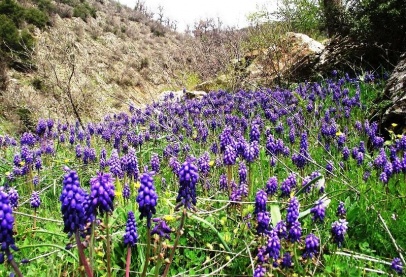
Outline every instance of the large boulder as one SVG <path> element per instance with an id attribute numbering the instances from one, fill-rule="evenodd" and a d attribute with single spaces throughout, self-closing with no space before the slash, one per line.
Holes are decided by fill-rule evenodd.
<path id="1" fill-rule="evenodd" d="M 406 132 L 406 53 L 403 53 L 398 63 L 389 79 L 381 97 L 377 101 L 381 103 L 381 109 L 380 113 L 378 113 L 381 117 L 381 124 L 380 124 L 382 132 L 387 134 L 388 130 L 392 131 L 396 134 L 400 134 Z"/>
<path id="2" fill-rule="evenodd" d="M 318 56 L 322 53 L 325 48 L 323 44 L 315 40 L 304 34 L 298 33 L 288 32 L 281 40 L 265 49 L 258 51 L 254 54 L 250 53 L 246 60 L 253 60 L 247 65 L 246 72 L 247 74 L 246 81 L 253 83 L 264 84 L 278 83 L 288 81 L 297 81 L 305 79 L 312 74 L 311 70 L 316 61 Z"/>

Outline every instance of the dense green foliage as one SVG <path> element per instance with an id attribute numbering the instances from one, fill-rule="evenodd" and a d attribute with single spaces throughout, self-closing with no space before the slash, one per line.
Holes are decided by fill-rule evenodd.
<path id="1" fill-rule="evenodd" d="M 88 17 L 96 17 L 96 10 L 92 7 L 86 2 L 84 2 L 79 4 L 74 7 L 74 11 L 73 16 L 75 17 L 79 17 L 83 20 L 86 21 Z"/>
<path id="2" fill-rule="evenodd" d="M 346 21 L 349 22 L 349 33 L 354 37 L 372 44 L 376 44 L 383 48 L 388 54 L 392 62 L 395 62 L 402 52 L 406 51 L 406 25 L 405 21 L 406 15 L 406 2 L 402 0 L 369 0 L 365 1 L 356 1 L 354 5 L 349 8 L 346 17 Z"/>
<path id="3" fill-rule="evenodd" d="M 357 42 L 368 43 L 370 51 L 364 57 L 372 66 L 377 67 L 384 63 L 387 67 L 391 63 L 396 64 L 397 60 L 402 52 L 406 51 L 406 26 L 405 22 L 406 14 L 406 2 L 402 0 L 390 0 L 344 1 L 298 0 L 282 0 L 277 10 L 273 15 L 279 20 L 285 21 L 290 24 L 292 30 L 296 32 L 302 32 L 317 37 L 321 34 L 333 36 L 333 35 L 350 36 Z M 332 12 L 324 4 L 334 2 L 338 3 L 336 7 L 331 8 Z M 330 27 L 331 33 L 327 32 Z"/>

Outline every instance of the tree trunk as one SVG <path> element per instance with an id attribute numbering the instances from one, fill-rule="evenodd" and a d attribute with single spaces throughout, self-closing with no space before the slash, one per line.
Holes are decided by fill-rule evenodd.
<path id="1" fill-rule="evenodd" d="M 325 20 L 327 32 L 329 37 L 333 37 L 338 32 L 340 25 L 340 19 L 341 11 L 342 7 L 341 0 L 323 0 L 323 5 Z"/>

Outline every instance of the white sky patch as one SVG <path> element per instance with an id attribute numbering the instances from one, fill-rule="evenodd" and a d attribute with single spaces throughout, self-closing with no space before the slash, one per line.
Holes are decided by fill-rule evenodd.
<path id="1" fill-rule="evenodd" d="M 248 26 L 247 15 L 258 10 L 265 5 L 269 8 L 275 6 L 276 2 L 275 0 L 239 0 L 198 0 L 145 0 L 144 2 L 150 11 L 157 13 L 158 11 L 158 6 L 162 6 L 164 15 L 172 20 L 177 22 L 178 30 L 181 31 L 185 30 L 187 25 L 193 26 L 195 22 L 201 19 L 213 18 L 215 19 L 220 18 L 223 23 L 223 26 L 231 26 L 240 28 Z M 118 0 L 119 2 L 128 6 L 133 9 L 137 0 Z"/>

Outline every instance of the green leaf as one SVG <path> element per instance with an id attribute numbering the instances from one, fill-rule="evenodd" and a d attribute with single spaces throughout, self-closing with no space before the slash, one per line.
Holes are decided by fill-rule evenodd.
<path id="1" fill-rule="evenodd" d="M 296 198 L 298 196 L 305 191 L 306 191 L 306 189 L 320 180 L 321 183 L 317 185 L 320 186 L 324 186 L 325 180 L 323 176 L 321 175 L 319 176 L 318 176 L 312 180 L 307 184 L 306 185 L 301 187 L 295 194 Z"/>
<path id="2" fill-rule="evenodd" d="M 206 225 L 215 232 L 223 245 L 227 251 L 231 252 L 231 251 L 227 244 L 224 240 L 222 236 L 216 228 L 210 223 L 204 219 L 196 216 L 197 215 L 193 215 L 190 217 L 205 224 Z"/>
<path id="3" fill-rule="evenodd" d="M 271 218 L 273 226 L 276 226 L 277 223 L 281 221 L 281 214 L 279 205 L 272 204 L 270 208 L 271 214 Z"/>

